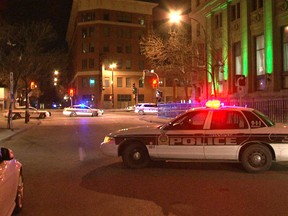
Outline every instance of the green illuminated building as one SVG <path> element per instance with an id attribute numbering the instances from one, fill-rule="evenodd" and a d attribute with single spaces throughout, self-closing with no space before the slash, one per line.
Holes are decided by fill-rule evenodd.
<path id="1" fill-rule="evenodd" d="M 199 70 L 203 72 L 202 80 L 194 84 L 202 89 L 200 98 L 204 99 L 214 97 L 230 100 L 236 100 L 248 98 L 283 97 L 288 97 L 288 0 L 216 0 L 210 1 L 198 0 L 192 2 L 191 9 L 192 41 L 199 43 L 199 38 L 203 38 L 203 42 L 205 46 L 205 65 L 198 65 L 196 60 L 192 61 L 195 67 L 199 66 Z"/>

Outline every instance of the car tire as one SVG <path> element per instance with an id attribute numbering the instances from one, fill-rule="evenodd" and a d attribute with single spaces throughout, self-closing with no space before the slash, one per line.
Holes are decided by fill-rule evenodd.
<path id="1" fill-rule="evenodd" d="M 137 169 L 143 168 L 148 166 L 150 159 L 147 149 L 145 146 L 139 143 L 135 143 L 137 144 L 131 144 L 126 147 L 123 152 L 122 157 L 122 158 L 124 165 L 130 168 Z"/>
<path id="2" fill-rule="evenodd" d="M 258 144 L 254 144 L 246 148 L 241 156 L 241 161 L 242 165 L 247 172 L 252 173 L 262 172 L 268 170 L 269 170 L 272 164 L 272 156 L 271 152 L 266 146 Z"/>
<path id="3" fill-rule="evenodd" d="M 92 117 L 97 117 L 98 116 L 98 112 L 93 112 L 92 115 Z"/>
<path id="4" fill-rule="evenodd" d="M 144 115 L 144 111 L 143 110 L 139 110 L 138 113 L 140 115 Z"/>
<path id="5" fill-rule="evenodd" d="M 39 119 L 45 119 L 46 117 L 45 113 L 42 113 L 39 115 Z"/>
<path id="6" fill-rule="evenodd" d="M 70 117 L 76 117 L 77 116 L 76 112 L 72 112 L 70 115 Z"/>
<path id="7" fill-rule="evenodd" d="M 23 207 L 23 198 L 24 192 L 23 194 L 24 189 L 23 176 L 21 172 L 19 177 L 17 191 L 15 202 L 16 206 L 15 204 L 14 212 L 15 214 L 20 212 Z"/>

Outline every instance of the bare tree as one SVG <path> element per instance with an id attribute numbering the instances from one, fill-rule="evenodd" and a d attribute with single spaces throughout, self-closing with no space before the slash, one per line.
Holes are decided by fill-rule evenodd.
<path id="1" fill-rule="evenodd" d="M 26 100 L 31 81 L 39 82 L 47 77 L 55 67 L 61 68 L 66 66 L 66 55 L 64 55 L 62 51 L 50 49 L 57 38 L 57 35 L 52 26 L 46 22 L 33 22 L 31 23 L 22 23 L 13 25 L 5 23 L 0 26 L 0 32 L 4 34 L 0 34 L 0 75 L 1 79 L 0 82 L 4 85 L 9 86 L 9 73 L 13 71 L 14 92 L 17 92 L 17 89 L 26 88 Z M 28 122 L 27 118 L 25 118 L 25 122 Z M 25 106 L 29 106 L 27 102 Z"/>
<path id="2" fill-rule="evenodd" d="M 163 38 L 158 34 L 154 32 L 150 33 L 147 37 L 142 38 L 140 44 L 141 48 L 141 52 L 145 55 L 149 62 L 152 68 L 159 70 L 160 75 L 165 76 L 167 79 L 178 80 L 178 83 L 185 87 L 186 100 L 189 100 L 188 88 L 191 84 L 196 71 L 192 69 L 191 58 L 193 53 L 191 41 L 186 31 L 180 29 L 178 30 L 171 30 L 168 35 L 168 38 Z"/>

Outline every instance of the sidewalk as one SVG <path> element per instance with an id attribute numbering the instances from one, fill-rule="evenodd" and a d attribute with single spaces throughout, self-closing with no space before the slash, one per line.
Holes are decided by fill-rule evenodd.
<path id="1" fill-rule="evenodd" d="M 12 129 L 8 129 L 7 124 L 8 119 L 3 116 L 3 112 L 0 111 L 0 143 L 10 138 L 16 134 L 17 134 L 30 128 L 41 123 L 42 122 L 37 119 L 29 119 L 31 120 L 27 123 L 25 123 L 25 119 L 24 118 L 15 120 L 12 121 Z"/>

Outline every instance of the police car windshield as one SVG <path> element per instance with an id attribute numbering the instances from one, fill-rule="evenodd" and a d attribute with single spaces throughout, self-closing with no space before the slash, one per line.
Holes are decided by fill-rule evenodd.
<path id="1" fill-rule="evenodd" d="M 275 123 L 266 116 L 266 115 L 259 111 L 255 110 L 252 111 L 255 113 L 260 119 L 261 117 L 262 122 L 263 120 L 267 126 L 270 127 L 275 125 Z"/>

